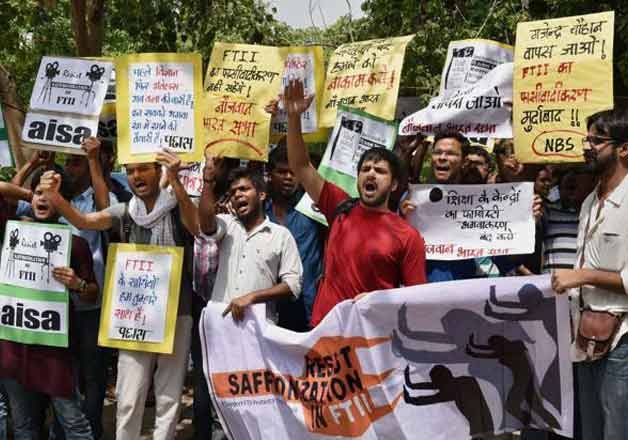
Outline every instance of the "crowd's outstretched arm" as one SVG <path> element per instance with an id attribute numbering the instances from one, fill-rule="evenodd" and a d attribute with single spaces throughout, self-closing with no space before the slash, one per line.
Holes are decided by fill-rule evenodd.
<path id="1" fill-rule="evenodd" d="M 301 120 L 301 114 L 306 111 L 312 102 L 314 96 L 305 96 L 303 84 L 300 80 L 291 80 L 285 89 L 283 97 L 286 111 L 288 115 L 287 145 L 289 166 L 299 181 L 314 203 L 318 203 L 323 186 L 325 181 L 312 164 L 309 155 L 302 133 Z"/>
<path id="2" fill-rule="evenodd" d="M 198 213 L 198 220 L 200 232 L 207 235 L 211 235 L 215 233 L 217 229 L 216 214 L 216 206 L 215 187 L 216 183 L 215 176 L 215 166 L 213 157 L 206 157 L 206 164 L 203 173 L 203 186 L 199 202 Z"/>
<path id="3" fill-rule="evenodd" d="M 86 153 L 87 157 L 92 187 L 94 191 L 94 198 L 96 209 L 101 210 L 108 208 L 110 206 L 109 189 L 106 183 L 104 176 L 100 159 L 100 155 L 101 141 L 97 138 L 91 137 L 84 140 L 81 147 Z"/>

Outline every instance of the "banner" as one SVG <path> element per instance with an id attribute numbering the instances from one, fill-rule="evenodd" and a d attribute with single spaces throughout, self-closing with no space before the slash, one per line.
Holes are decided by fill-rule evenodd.
<path id="1" fill-rule="evenodd" d="M 426 258 L 436 260 L 455 260 L 490 256 L 534 253 L 535 223 L 532 213 L 533 199 L 533 182 L 485 185 L 409 185 L 409 199 L 417 208 L 409 214 L 407 219 L 421 234 L 425 241 Z"/>
<path id="2" fill-rule="evenodd" d="M 418 133 L 433 135 L 440 131 L 457 131 L 469 136 L 499 138 L 512 138 L 512 94 L 513 56 L 512 47 L 488 40 L 463 40 L 449 43 L 447 61 L 441 77 L 441 90 L 440 95 L 431 99 L 428 106 L 405 118 L 400 125 L 399 135 L 414 135 Z"/>
<path id="3" fill-rule="evenodd" d="M 13 157 L 9 143 L 8 133 L 6 128 L 4 119 L 2 111 L 2 107 L 0 104 L 0 167 L 11 167 L 16 166 L 14 162 Z"/>
<path id="4" fill-rule="evenodd" d="M 515 54 L 513 116 L 516 145 L 515 154 L 518 160 L 524 163 L 566 162 L 582 162 L 582 141 L 586 133 L 586 118 L 596 112 L 613 108 L 613 50 L 614 12 L 601 13 L 518 24 Z"/>
<path id="5" fill-rule="evenodd" d="M 199 160 L 202 155 L 201 139 L 202 115 L 197 109 L 202 95 L 202 62 L 200 54 L 146 53 L 128 55 L 116 58 L 116 105 L 118 140 L 117 158 L 120 164 L 150 162 L 155 161 L 155 154 L 165 148 L 180 155 L 182 160 L 189 161 Z"/>
<path id="6" fill-rule="evenodd" d="M 546 429 L 568 437 L 572 436 L 573 414 L 572 365 L 569 356 L 570 341 L 568 299 L 551 292 L 549 276 L 469 280 L 431 284 L 371 293 L 357 302 L 345 301 L 336 306 L 315 329 L 307 333 L 293 333 L 267 322 L 261 310 L 248 309 L 243 323 L 235 324 L 231 316 L 221 317 L 224 305 L 211 303 L 204 309 L 200 326 L 205 373 L 216 409 L 230 438 L 239 440 L 357 438 L 368 440 L 382 439 L 443 440 L 484 437 L 528 427 Z"/>
<path id="7" fill-rule="evenodd" d="M 379 147 L 391 150 L 395 144 L 397 125 L 356 109 L 340 106 L 337 115 L 337 121 L 329 140 L 318 170 L 323 178 L 339 186 L 352 197 L 357 197 L 358 193 L 356 185 L 357 177 L 357 163 L 364 152 L 374 147 Z M 306 192 L 300 200 L 295 209 L 307 216 L 327 226 L 327 221 Z"/>
<path id="8" fill-rule="evenodd" d="M 270 115 L 263 109 L 271 100 L 276 99 L 281 88 L 285 57 L 280 48 L 268 46 L 223 43 L 217 42 L 213 48 L 205 79 L 205 100 L 203 108 L 204 148 L 210 150 L 213 155 L 260 161 L 267 161 L 270 127 Z"/>
<path id="9" fill-rule="evenodd" d="M 32 148 L 60 151 L 72 154 L 84 154 L 80 145 L 83 139 L 97 134 L 98 120 L 107 89 L 112 68 L 112 62 L 100 60 L 44 56 L 41 61 L 31 96 L 29 109 L 22 132 L 22 140 Z"/>
<path id="10" fill-rule="evenodd" d="M 67 288 L 52 277 L 53 267 L 70 267 L 72 230 L 67 226 L 54 224 L 29 222 L 7 221 L 0 261 L 0 338 L 21 343 L 68 347 L 69 301 Z"/>
<path id="11" fill-rule="evenodd" d="M 171 354 L 173 349 L 183 262 L 183 249 L 179 247 L 171 247 L 147 245 L 121 244 L 109 244 L 107 261 L 103 302 L 98 340 L 100 346 L 129 350 Z"/>
<path id="12" fill-rule="evenodd" d="M 332 127 L 336 120 L 336 111 L 340 105 L 360 109 L 386 120 L 394 119 L 400 81 L 406 46 L 413 39 L 414 35 L 400 37 L 371 40 L 345 44 L 338 47 L 333 53 L 328 66 L 322 101 L 323 106 L 322 111 L 320 125 L 326 127 Z"/>

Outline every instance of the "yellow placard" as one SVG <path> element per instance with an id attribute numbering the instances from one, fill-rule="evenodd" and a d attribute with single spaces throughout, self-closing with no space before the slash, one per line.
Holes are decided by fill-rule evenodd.
<path id="1" fill-rule="evenodd" d="M 114 243 L 109 245 L 106 268 L 104 291 L 98 341 L 98 345 L 121 349 L 169 354 L 173 352 L 183 261 L 183 247 L 127 244 Z"/>
<path id="2" fill-rule="evenodd" d="M 116 58 L 115 62 L 117 87 L 116 111 L 117 115 L 118 145 L 117 157 L 120 164 L 148 162 L 154 161 L 156 153 L 164 147 L 179 154 L 184 161 L 199 161 L 202 156 L 201 136 L 202 132 L 202 115 L 197 107 L 202 98 L 202 60 L 200 54 L 146 53 L 128 55 Z"/>
<path id="3" fill-rule="evenodd" d="M 276 47 L 240 44 L 230 44 L 218 42 L 214 44 L 204 84 L 205 92 L 205 99 L 202 112 L 204 149 L 217 156 L 221 156 L 262 161 L 267 161 L 270 126 L 270 115 L 264 110 L 264 106 L 277 97 L 280 89 L 283 71 L 284 53 Z"/>
<path id="4" fill-rule="evenodd" d="M 515 142 L 515 153 L 518 160 L 525 163 L 574 162 L 582 161 L 582 140 L 586 133 L 586 118 L 596 112 L 613 108 L 613 46 L 614 12 L 601 13 L 541 21 L 521 23 L 517 26 L 513 80 L 513 130 Z"/>
<path id="5" fill-rule="evenodd" d="M 415 35 L 410 36 L 371 40 L 341 45 L 334 52 L 329 62 L 323 95 L 321 116 L 319 125 L 325 127 L 333 127 L 336 121 L 336 113 L 338 105 L 344 105 L 365 111 L 375 116 L 388 120 L 394 119 L 401 75 L 406 46 Z"/>

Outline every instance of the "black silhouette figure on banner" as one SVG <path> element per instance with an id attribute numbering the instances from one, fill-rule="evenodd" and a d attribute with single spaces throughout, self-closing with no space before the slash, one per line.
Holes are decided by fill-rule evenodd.
<path id="1" fill-rule="evenodd" d="M 560 424 L 556 419 L 543 405 L 539 387 L 525 344 L 519 340 L 512 341 L 500 335 L 493 335 L 489 337 L 487 346 L 474 343 L 474 335 L 470 334 L 466 350 L 469 355 L 476 358 L 495 359 L 510 370 L 513 375 L 513 383 L 506 400 L 506 410 L 513 415 L 524 425 L 529 425 L 532 419 L 532 412 L 538 415 L 547 426 L 554 428 L 560 428 Z"/>
<path id="2" fill-rule="evenodd" d="M 90 101 L 95 102 L 96 94 L 93 90 L 94 83 L 100 81 L 105 72 L 105 67 L 99 67 L 96 63 L 90 67 L 90 70 L 86 74 L 90 81 L 90 85 L 88 89 L 84 91 L 81 95 L 81 103 L 82 105 L 86 94 L 87 96 L 84 103 L 85 107 L 89 106 Z"/>
<path id="3" fill-rule="evenodd" d="M 14 255 L 15 249 L 19 243 L 19 231 L 17 228 L 10 231 L 9 242 L 9 247 L 10 251 L 9 256 L 7 260 L 7 265 L 5 269 L 5 275 L 9 278 L 13 278 L 15 275 L 15 260 Z"/>
<path id="4" fill-rule="evenodd" d="M 491 434 L 495 431 L 489 407 L 485 399 L 482 391 L 476 379 L 469 376 L 454 377 L 449 369 L 442 365 L 435 365 L 430 371 L 431 382 L 413 383 L 410 378 L 409 365 L 405 369 L 404 402 L 418 406 L 429 405 L 437 403 L 453 401 L 458 409 L 467 420 L 469 424 L 470 434 L 472 438 L 479 435 Z M 436 394 L 414 397 L 408 392 L 408 388 L 415 390 L 439 390 Z"/>
<path id="5" fill-rule="evenodd" d="M 47 259 L 46 263 L 42 264 L 41 268 L 42 274 L 42 279 L 44 276 L 44 267 L 47 267 L 47 283 L 50 283 L 51 262 L 50 257 L 52 253 L 57 251 L 62 238 L 59 234 L 54 234 L 50 232 L 44 232 L 44 240 L 40 241 L 40 245 L 44 247 L 44 249 L 47 253 Z"/>
<path id="6" fill-rule="evenodd" d="M 496 390 L 501 400 L 501 407 L 505 409 L 507 392 L 510 388 L 513 382 L 511 374 L 503 369 L 495 368 L 494 363 L 488 359 L 470 356 L 466 351 L 469 335 L 473 333 L 485 339 L 492 335 L 506 332 L 515 339 L 533 343 L 519 323 L 511 321 L 507 324 L 490 322 L 480 315 L 472 311 L 463 309 L 453 309 L 449 311 L 441 318 L 442 332 L 428 331 L 417 331 L 409 329 L 407 319 L 407 307 L 404 303 L 398 311 L 398 327 L 401 334 L 409 339 L 423 343 L 429 343 L 442 344 L 450 349 L 416 349 L 406 346 L 397 332 L 393 330 L 392 339 L 392 351 L 398 356 L 417 364 L 442 364 L 467 363 L 470 376 L 484 380 L 492 385 Z M 503 415 L 501 429 L 511 428 L 516 429 L 522 428 L 520 422 L 506 411 Z"/>
<path id="7" fill-rule="evenodd" d="M 60 72 L 59 68 L 59 64 L 56 60 L 55 62 L 46 64 L 45 72 L 46 80 L 42 89 L 39 96 L 39 100 L 42 102 L 46 100 L 46 98 L 49 103 L 52 95 L 53 80 Z"/>
<path id="8" fill-rule="evenodd" d="M 561 412 L 562 411 L 560 369 L 558 353 L 558 346 L 556 320 L 556 299 L 552 297 L 544 297 L 542 291 L 532 284 L 525 284 L 518 292 L 519 301 L 506 301 L 498 300 L 495 291 L 495 286 L 490 286 L 490 301 L 486 302 L 484 313 L 487 317 L 508 321 L 541 321 L 545 329 L 554 341 L 556 349 L 555 355 L 549 367 L 542 380 L 543 397 Z M 507 309 L 516 309 L 521 312 L 511 313 L 497 312 L 493 309 L 492 305 Z"/>

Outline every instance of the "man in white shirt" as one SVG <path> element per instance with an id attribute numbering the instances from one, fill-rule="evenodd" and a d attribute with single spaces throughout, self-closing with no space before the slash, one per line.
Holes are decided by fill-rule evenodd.
<path id="1" fill-rule="evenodd" d="M 581 295 L 584 307 L 597 311 L 606 311 L 618 315 L 628 312 L 628 125 L 628 112 L 621 108 L 596 114 L 587 119 L 588 133 L 584 143 L 584 157 L 599 177 L 599 184 L 584 202 L 581 209 L 577 242 L 576 269 L 554 270 L 552 277 L 553 288 L 559 294 L 571 289 L 572 294 Z M 621 324 L 612 344 L 610 352 L 602 359 L 586 362 L 586 354 L 574 346 L 577 381 L 577 392 L 580 408 L 583 440 L 622 440 L 628 438 L 628 335 L 628 315 L 623 315 Z M 575 328 L 580 318 L 575 316 Z"/>
<path id="2" fill-rule="evenodd" d="M 303 270 L 296 242 L 287 228 L 271 222 L 265 215 L 263 207 L 267 195 L 262 175 L 240 168 L 232 171 L 229 176 L 229 204 L 233 214 L 216 214 L 216 207 L 214 191 L 215 182 L 209 179 L 205 180 L 199 204 L 199 216 L 200 234 L 203 239 L 214 239 L 218 244 L 218 267 L 210 301 L 228 304 L 223 315 L 232 314 L 234 320 L 241 321 L 248 306 L 258 303 L 266 303 L 266 317 L 276 323 L 278 318 L 276 300 L 287 297 L 296 299 L 301 291 Z M 217 416 L 212 408 L 210 412 L 212 431 L 211 440 L 224 440 L 226 436 L 218 427 Z"/>

